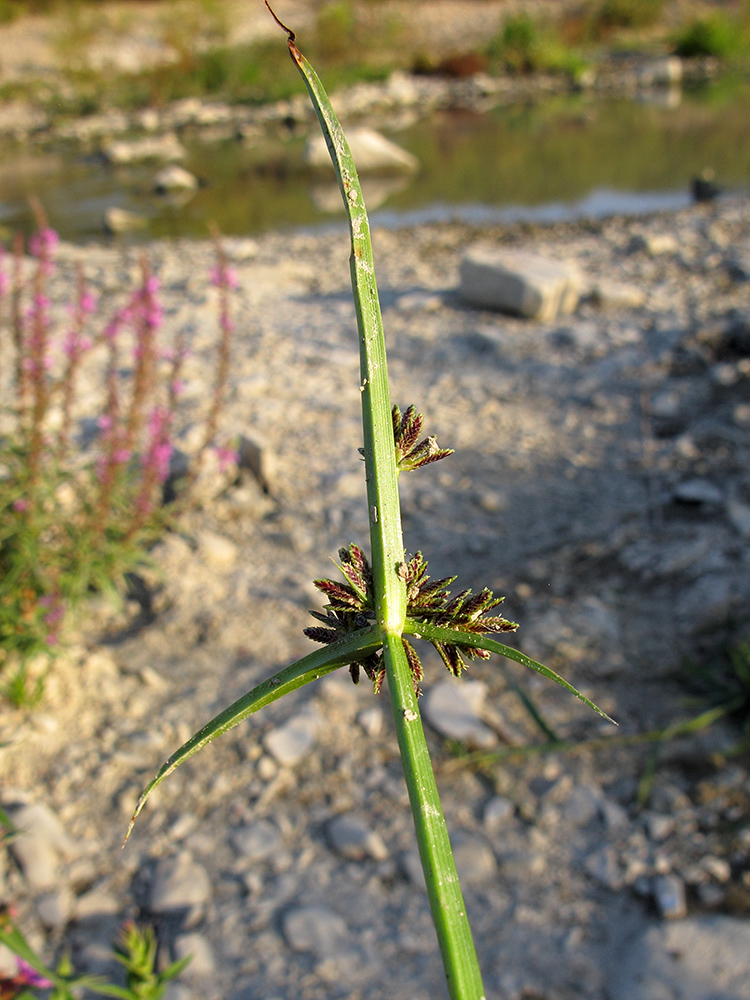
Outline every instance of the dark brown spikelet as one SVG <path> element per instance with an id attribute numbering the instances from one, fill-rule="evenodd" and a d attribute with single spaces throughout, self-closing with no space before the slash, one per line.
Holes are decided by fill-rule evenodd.
<path id="1" fill-rule="evenodd" d="M 426 571 L 427 563 L 419 551 L 410 561 L 399 566 L 399 574 L 404 581 L 407 589 L 407 614 L 411 619 L 433 625 L 479 635 L 490 633 L 515 631 L 518 625 L 499 616 L 483 617 L 486 612 L 495 608 L 503 602 L 504 598 L 495 596 L 489 587 L 474 595 L 469 588 L 451 597 L 448 587 L 457 578 L 451 577 L 431 581 Z M 464 657 L 469 660 L 477 658 L 486 659 L 491 655 L 484 650 L 464 645 L 459 642 L 431 641 L 450 672 L 458 677 L 466 667 Z"/>
<path id="2" fill-rule="evenodd" d="M 315 580 L 314 584 L 329 600 L 324 612 L 311 610 L 310 614 L 325 627 L 314 626 L 304 629 L 304 633 L 316 642 L 329 643 L 367 627 L 375 618 L 371 569 L 362 549 L 351 543 L 348 548 L 341 548 L 338 553 L 340 563 L 339 567 L 347 582 L 343 584 L 325 579 Z M 377 694 L 382 685 L 385 674 L 381 653 L 365 654 L 361 660 L 355 660 L 348 665 L 353 682 L 357 685 L 362 669 L 373 683 Z"/>
<path id="3" fill-rule="evenodd" d="M 303 629 L 303 633 L 309 638 L 317 642 L 325 644 L 330 644 L 342 636 L 334 630 L 314 626 Z"/>
<path id="4" fill-rule="evenodd" d="M 430 436 L 417 444 L 423 428 L 424 416 L 411 404 L 402 415 L 398 405 L 393 405 L 392 415 L 396 461 L 399 471 L 411 471 L 453 454 L 453 449 L 440 449 L 435 436 Z"/>
<path id="5" fill-rule="evenodd" d="M 421 694 L 420 683 L 424 675 L 423 668 L 419 657 L 415 649 L 406 639 L 402 637 L 402 641 L 407 660 L 412 677 L 413 687 L 418 698 Z"/>
<path id="6" fill-rule="evenodd" d="M 327 596 L 330 600 L 330 607 L 338 609 L 356 609 L 360 608 L 362 601 L 351 587 L 328 580 L 324 579 L 319 579 L 313 581 L 315 587 Z"/>

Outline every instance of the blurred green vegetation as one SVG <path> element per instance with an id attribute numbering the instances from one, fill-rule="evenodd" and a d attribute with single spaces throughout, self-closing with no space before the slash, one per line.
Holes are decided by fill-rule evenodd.
<path id="1" fill-rule="evenodd" d="M 723 12 L 717 12 L 708 17 L 690 21 L 674 38 L 674 47 L 675 53 L 685 58 L 698 57 L 713 57 L 723 60 L 729 60 L 747 46 L 748 38 L 741 23 Z"/>
<path id="2" fill-rule="evenodd" d="M 593 4 L 590 16 L 595 26 L 604 31 L 620 28 L 633 29 L 649 27 L 659 22 L 663 12 L 664 0 L 602 0 Z"/>
<path id="3" fill-rule="evenodd" d="M 381 79 L 397 68 L 462 75 L 482 68 L 497 73 L 558 73 L 576 84 L 588 68 L 602 58 L 606 48 L 639 48 L 653 53 L 673 50 L 682 55 L 714 55 L 732 66 L 750 66 L 750 0 L 743 0 L 689 21 L 691 7 L 686 8 L 684 25 L 676 31 L 666 27 L 664 0 L 581 0 L 580 4 L 540 19 L 524 12 L 506 16 L 495 35 L 472 50 L 429 57 L 418 49 L 397 14 L 380 0 L 319 0 L 301 42 L 331 90 L 360 80 Z M 132 74 L 93 71 L 87 68 L 87 55 L 99 31 L 128 30 L 138 16 L 137 0 L 107 10 L 102 0 L 0 0 L 0 22 L 22 11 L 55 10 L 58 14 L 55 43 L 67 77 L 63 86 L 24 84 L 26 95 L 45 104 L 53 114 L 86 114 L 113 107 L 159 106 L 183 97 L 219 96 L 231 102 L 259 103 L 287 98 L 298 92 L 297 73 L 278 39 L 236 46 L 228 44 L 230 8 L 224 0 L 162 0 L 152 15 L 156 39 L 174 52 L 174 61 Z M 2 97 L 17 96 L 17 84 L 13 92 L 5 88 Z"/>
<path id="4" fill-rule="evenodd" d="M 544 25 L 523 13 L 506 18 L 500 31 L 491 41 L 487 49 L 488 67 L 496 71 L 513 73 L 554 72 L 563 73 L 576 80 L 586 67 L 587 62 L 579 48 L 566 43 L 557 26 Z"/>

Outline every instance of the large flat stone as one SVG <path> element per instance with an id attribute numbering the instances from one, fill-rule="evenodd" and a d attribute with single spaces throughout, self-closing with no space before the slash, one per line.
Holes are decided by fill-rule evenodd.
<path id="1" fill-rule="evenodd" d="M 581 275 L 574 266 L 530 253 L 477 244 L 466 251 L 460 265 L 460 294 L 470 304 L 487 309 L 493 309 L 524 317 L 547 321 L 573 312 L 577 306 L 582 286 Z"/>

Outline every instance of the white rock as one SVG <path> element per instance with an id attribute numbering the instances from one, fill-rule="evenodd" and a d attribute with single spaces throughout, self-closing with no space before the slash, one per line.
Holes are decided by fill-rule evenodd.
<path id="1" fill-rule="evenodd" d="M 96 919 L 106 915 L 111 916 L 118 913 L 120 909 L 120 903 L 116 896 L 101 889 L 94 888 L 78 897 L 75 904 L 75 917 L 77 921 Z"/>
<path id="2" fill-rule="evenodd" d="M 626 829 L 629 825 L 629 818 L 625 809 L 617 802 L 604 796 L 599 803 L 600 812 L 606 828 L 609 832 L 616 832 Z"/>
<path id="3" fill-rule="evenodd" d="M 382 731 L 384 719 L 384 714 L 382 709 L 378 706 L 372 706 L 358 713 L 357 718 L 357 722 L 368 736 L 376 736 Z"/>
<path id="4" fill-rule="evenodd" d="M 9 811 L 11 818 L 20 834 L 11 841 L 10 848 L 28 883 L 36 889 L 46 889 L 55 886 L 58 881 L 60 863 L 64 857 L 72 857 L 74 850 L 73 844 L 67 836 L 57 816 L 47 807 L 40 803 L 32 803 Z"/>
<path id="5" fill-rule="evenodd" d="M 104 230 L 112 234 L 117 234 L 138 231 L 144 229 L 148 223 L 148 219 L 144 216 L 115 206 L 111 206 L 105 212 L 103 222 Z"/>
<path id="6" fill-rule="evenodd" d="M 645 301 L 645 293 L 637 286 L 601 279 L 595 284 L 592 290 L 592 299 L 599 307 L 606 310 L 629 309 L 641 308 Z"/>
<path id="7" fill-rule="evenodd" d="M 278 763 L 291 768 L 304 759 L 316 744 L 319 725 L 317 717 L 312 713 L 305 712 L 294 716 L 281 726 L 268 732 L 263 739 L 264 747 Z"/>
<path id="8" fill-rule="evenodd" d="M 633 236 L 628 246 L 629 253 L 645 251 L 652 257 L 675 253 L 679 250 L 679 245 L 677 239 L 671 234 L 657 234 L 641 233 Z"/>
<path id="9" fill-rule="evenodd" d="M 611 890 L 616 891 L 622 888 L 624 880 L 614 849 L 610 845 L 606 845 L 587 857 L 584 863 L 584 867 L 587 872 L 595 881 Z"/>
<path id="10" fill-rule="evenodd" d="M 235 565 L 238 554 L 238 547 L 234 542 L 224 536 L 209 530 L 202 530 L 197 538 L 199 552 L 205 563 L 217 569 L 224 570 L 230 569 Z"/>
<path id="11" fill-rule="evenodd" d="M 102 145 L 102 152 L 109 163 L 116 165 L 122 165 L 151 159 L 166 162 L 180 160 L 185 157 L 186 151 L 174 132 L 169 132 L 159 136 L 148 136 L 133 140 L 110 140 Z"/>
<path id="12" fill-rule="evenodd" d="M 418 851 L 415 847 L 407 851 L 402 854 L 399 859 L 399 865 L 403 873 L 414 886 L 420 887 L 426 891 L 426 887 L 424 873 Z"/>
<path id="13" fill-rule="evenodd" d="M 681 878 L 673 874 L 659 876 L 655 879 L 653 889 L 655 902 L 661 915 L 666 919 L 679 919 L 685 917 L 687 913 L 687 909 L 684 883 Z"/>
<path id="14" fill-rule="evenodd" d="M 64 927 L 68 922 L 73 911 L 74 899 L 72 892 L 66 887 L 59 890 L 41 895 L 36 902 L 36 908 L 40 919 L 45 927 L 52 930 Z"/>
<path id="15" fill-rule="evenodd" d="M 457 834 L 452 840 L 452 847 L 457 870 L 461 883 L 467 885 L 486 886 L 497 875 L 497 864 L 494 854 L 486 842 L 479 837 L 467 834 Z"/>
<path id="16" fill-rule="evenodd" d="M 241 827 L 233 832 L 232 841 L 237 851 L 243 856 L 255 861 L 263 860 L 276 852 L 281 843 L 281 834 L 278 828 L 270 822 L 264 820 Z"/>
<path id="17" fill-rule="evenodd" d="M 167 985 L 163 1000 L 193 1000 L 193 994 L 187 986 L 180 982 L 172 980 Z"/>
<path id="18" fill-rule="evenodd" d="M 213 949 L 210 943 L 204 935 L 195 932 L 178 935 L 174 943 L 174 954 L 175 960 L 180 960 L 190 955 L 192 959 L 180 975 L 189 981 L 211 977 L 216 972 L 216 966 Z"/>
<path id="19" fill-rule="evenodd" d="M 502 796 L 495 796 L 487 802 L 484 810 L 483 817 L 484 826 L 487 831 L 492 833 L 496 832 L 509 822 L 514 815 L 515 811 L 515 804 L 509 799 Z"/>
<path id="20" fill-rule="evenodd" d="M 211 897 L 211 884 L 206 870 L 184 853 L 176 857 L 162 859 L 158 862 L 150 894 L 150 909 L 155 913 L 167 913 L 172 911 L 202 907 Z"/>
<path id="21" fill-rule="evenodd" d="M 341 856 L 351 860 L 361 860 L 368 857 L 378 861 L 385 860 L 388 856 L 389 852 L 379 833 L 370 829 L 363 820 L 350 814 L 336 816 L 328 825 L 327 830 L 329 840 L 333 849 Z"/>
<path id="22" fill-rule="evenodd" d="M 238 263 L 250 260 L 257 256 L 259 249 L 259 245 L 257 241 L 249 237 L 225 237 L 223 241 L 224 251 L 231 260 Z"/>
<path id="23" fill-rule="evenodd" d="M 272 494 L 276 491 L 277 483 L 277 460 L 275 455 L 272 451 L 262 440 L 241 435 L 239 443 L 239 466 L 251 472 L 265 492 Z"/>
<path id="24" fill-rule="evenodd" d="M 495 309 L 529 318 L 547 321 L 573 312 L 577 306 L 582 284 L 580 273 L 574 266 L 523 251 L 517 251 L 488 246 L 478 245 L 467 250 L 460 264 L 460 294 L 468 303 L 482 308 Z"/>
<path id="25" fill-rule="evenodd" d="M 5 977 L 10 978 L 16 975 L 17 969 L 17 963 L 15 954 L 4 944 L 0 944 L 0 977 Z"/>
<path id="26" fill-rule="evenodd" d="M 285 914 L 282 922 L 283 932 L 288 943 L 295 951 L 312 952 L 320 958 L 334 957 L 341 946 L 348 939 L 348 928 L 343 918 L 326 907 L 320 906 L 306 906 L 293 909 Z"/>
<path id="27" fill-rule="evenodd" d="M 723 884 L 728 883 L 731 877 L 731 866 L 725 859 L 714 855 L 707 855 L 702 859 L 701 864 L 702 868 L 718 882 Z"/>
<path id="28" fill-rule="evenodd" d="M 347 138 L 358 172 L 362 173 L 393 170 L 415 172 L 419 167 L 419 162 L 413 155 L 372 129 L 366 128 L 357 128 L 347 132 Z M 327 168 L 331 166 L 330 156 L 323 135 L 316 135 L 308 143 L 305 156 L 308 166 L 316 169 Z"/>
<path id="29" fill-rule="evenodd" d="M 674 498 L 680 502 L 690 504 L 720 504 L 724 499 L 724 494 L 717 486 L 705 479 L 692 479 L 681 482 L 674 490 Z"/>
<path id="30" fill-rule="evenodd" d="M 153 186 L 154 191 L 158 193 L 166 193 L 172 191 L 195 191 L 199 185 L 198 179 L 192 174 L 179 165 L 172 164 L 165 167 L 154 177 Z"/>
<path id="31" fill-rule="evenodd" d="M 443 680 L 432 686 L 425 697 L 424 706 L 424 713 L 431 726 L 443 736 L 463 743 L 472 748 L 487 749 L 494 747 L 497 743 L 497 736 L 479 717 L 478 713 L 486 695 L 486 685 L 479 681 L 461 681 Z"/>
<path id="32" fill-rule="evenodd" d="M 612 1000 L 731 1000 L 750 1000 L 750 921 L 723 916 L 703 916 L 650 927 L 623 950 L 613 963 L 610 988 Z"/>
<path id="33" fill-rule="evenodd" d="M 562 814 L 565 821 L 576 827 L 583 827 L 589 824 L 599 813 L 600 794 L 598 790 L 588 785 L 575 785 L 562 809 Z"/>
<path id="34" fill-rule="evenodd" d="M 645 87 L 674 85 L 680 83 L 683 77 L 683 66 L 682 61 L 678 56 L 672 55 L 652 61 L 641 67 L 638 73 L 638 79 L 640 84 Z"/>
<path id="35" fill-rule="evenodd" d="M 677 602 L 677 614 L 687 632 L 692 635 L 722 626 L 728 621 L 735 604 L 732 582 L 728 577 L 716 574 L 710 574 L 702 577 L 681 594 Z"/>
<path id="36" fill-rule="evenodd" d="M 674 816 L 651 812 L 645 816 L 645 823 L 649 838 L 655 842 L 661 842 L 671 835 L 675 828 L 675 821 Z"/>

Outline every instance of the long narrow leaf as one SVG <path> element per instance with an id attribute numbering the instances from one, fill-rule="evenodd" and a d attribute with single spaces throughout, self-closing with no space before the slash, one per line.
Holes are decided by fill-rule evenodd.
<path id="1" fill-rule="evenodd" d="M 383 644 L 377 626 L 370 626 L 356 632 L 306 656 L 286 667 L 252 689 L 216 716 L 175 752 L 162 766 L 156 775 L 141 793 L 126 835 L 125 843 L 129 837 L 136 819 L 152 791 L 177 767 L 206 745 L 241 722 L 250 715 L 281 697 L 334 670 L 379 648 Z"/>
<path id="2" fill-rule="evenodd" d="M 360 348 L 360 382 L 373 580 L 376 616 L 384 631 L 400 633 L 406 612 L 406 589 L 397 572 L 397 566 L 404 561 L 398 481 L 385 342 L 368 217 L 354 161 L 347 140 L 326 92 L 313 68 L 296 46 L 294 33 L 279 21 L 265 0 L 278 24 L 287 32 L 289 50 L 307 88 L 333 163 L 349 222 L 351 244 L 350 269 Z"/>
<path id="3" fill-rule="evenodd" d="M 401 637 L 406 611 L 406 586 L 397 569 L 404 561 L 396 460 L 385 345 L 368 219 L 356 169 L 346 138 L 328 97 L 314 70 L 296 47 L 294 33 L 279 22 L 287 33 L 290 53 L 303 78 L 326 141 L 348 215 L 352 250 L 350 261 L 351 279 L 359 336 L 364 453 L 368 501 L 375 612 L 384 647 L 384 659 L 395 722 L 414 819 L 422 865 L 444 965 L 451 1000 L 484 1000 L 485 995 L 475 950 L 421 724 L 411 673 Z"/>
<path id="4" fill-rule="evenodd" d="M 602 717 L 616 725 L 618 724 L 601 709 L 553 670 L 534 660 L 518 650 L 482 636 L 454 629 L 437 626 L 407 618 L 404 628 L 404 634 L 431 641 L 436 640 L 440 642 L 484 649 L 515 661 L 539 673 L 563 687 Z"/>

